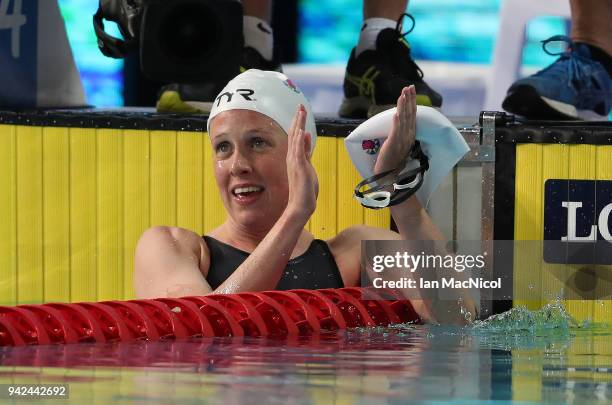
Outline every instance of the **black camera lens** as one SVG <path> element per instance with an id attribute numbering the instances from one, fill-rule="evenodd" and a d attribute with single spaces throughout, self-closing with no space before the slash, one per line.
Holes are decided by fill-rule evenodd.
<path id="1" fill-rule="evenodd" d="M 213 10 L 201 2 L 177 2 L 176 6 L 170 9 L 161 22 L 158 38 L 160 46 L 168 57 L 187 63 L 192 60 L 198 60 L 214 52 L 216 48 L 218 40 L 222 35 L 220 23 L 220 19 Z"/>
<path id="2" fill-rule="evenodd" d="M 243 47 L 242 28 L 242 3 L 238 0 L 147 0 L 143 12 L 140 33 L 140 57 L 142 72 L 151 79 L 162 82 L 182 82 L 225 81 L 239 73 Z"/>

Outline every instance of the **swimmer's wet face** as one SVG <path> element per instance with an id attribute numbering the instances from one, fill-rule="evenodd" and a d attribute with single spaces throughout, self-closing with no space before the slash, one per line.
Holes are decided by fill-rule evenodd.
<path id="1" fill-rule="evenodd" d="M 286 159 L 288 140 L 286 133 L 273 119 L 254 111 L 237 109 L 222 112 L 213 119 L 210 126 L 211 141 L 214 159 L 214 173 L 221 196 L 229 216 L 236 224 L 253 230 L 270 228 L 277 220 L 286 208 L 288 200 L 288 185 Z"/>

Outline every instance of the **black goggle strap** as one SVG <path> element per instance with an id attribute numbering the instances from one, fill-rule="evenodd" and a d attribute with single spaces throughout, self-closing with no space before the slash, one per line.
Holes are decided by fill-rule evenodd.
<path id="1" fill-rule="evenodd" d="M 385 171 L 373 176 L 363 180 L 356 185 L 355 190 L 355 196 L 362 197 L 368 194 L 374 193 L 384 189 L 393 184 L 393 182 L 389 183 L 387 182 L 380 184 L 375 183 L 379 180 L 389 175 L 398 169 L 393 169 L 391 170 Z M 373 183 L 377 185 L 375 185 L 366 190 L 362 192 L 361 189 L 371 183 Z"/>
<path id="2" fill-rule="evenodd" d="M 419 143 L 417 140 L 409 156 L 410 158 L 419 160 L 419 166 L 415 168 L 407 170 L 402 170 L 392 182 L 387 182 L 380 184 L 374 186 L 365 191 L 361 191 L 362 188 L 383 178 L 399 170 L 398 168 L 382 172 L 358 183 L 355 189 L 355 198 L 359 200 L 362 205 L 368 208 L 378 209 L 399 204 L 407 199 L 415 193 L 421 186 L 424 180 L 424 175 L 429 167 L 427 156 L 423 153 Z M 393 192 L 385 191 L 380 191 L 393 185 Z M 402 162 L 400 167 L 404 166 L 406 162 Z"/>
<path id="3" fill-rule="evenodd" d="M 418 160 L 420 168 L 424 168 L 423 172 L 429 169 L 429 163 L 428 158 L 424 153 L 422 150 L 421 145 L 419 141 L 415 141 L 415 143 L 409 155 L 410 158 L 414 160 Z"/>
<path id="4" fill-rule="evenodd" d="M 363 192 L 359 190 L 371 181 L 375 181 L 374 176 L 359 183 L 356 188 L 355 192 L 355 196 L 362 205 L 369 208 L 378 209 L 396 205 L 404 201 L 415 193 L 422 185 L 424 178 L 424 168 L 418 167 L 407 172 L 400 178 L 391 183 L 384 183 L 373 187 Z M 380 190 L 382 190 L 393 185 L 394 192 Z M 381 177 L 390 173 L 383 172 Z"/>
<path id="5" fill-rule="evenodd" d="M 400 173 L 400 179 L 394 186 L 395 190 L 400 190 L 392 196 L 388 206 L 393 206 L 402 203 L 418 191 L 424 182 L 425 173 L 429 168 L 429 162 L 427 157 L 423 152 L 419 141 L 415 141 L 415 145 L 411 151 L 410 156 L 412 159 L 419 160 L 419 167 L 411 170 L 404 174 Z M 402 183 L 407 182 L 406 185 Z"/>

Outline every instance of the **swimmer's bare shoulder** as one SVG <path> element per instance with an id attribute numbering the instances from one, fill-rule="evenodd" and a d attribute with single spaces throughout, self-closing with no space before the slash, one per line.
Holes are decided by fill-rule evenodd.
<path id="1" fill-rule="evenodd" d="M 342 277 L 345 286 L 359 286 L 360 280 L 361 240 L 401 240 L 401 235 L 390 230 L 363 225 L 356 225 L 345 229 L 334 237 L 326 241 L 333 255 Z"/>
<path id="2" fill-rule="evenodd" d="M 136 296 L 140 298 L 175 297 L 203 295 L 213 291 L 205 279 L 210 265 L 210 252 L 202 237 L 196 233 L 186 229 L 175 227 L 157 226 L 149 229 L 143 233 L 137 245 L 135 253 L 135 266 L 134 281 Z"/>

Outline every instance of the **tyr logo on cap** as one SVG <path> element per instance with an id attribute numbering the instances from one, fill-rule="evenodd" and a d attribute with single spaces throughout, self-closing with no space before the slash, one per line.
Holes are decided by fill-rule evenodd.
<path id="1" fill-rule="evenodd" d="M 368 140 L 363 140 L 362 143 L 362 149 L 368 154 L 372 155 L 377 154 L 380 148 L 380 141 L 377 139 L 372 139 Z"/>
<path id="2" fill-rule="evenodd" d="M 236 89 L 235 92 L 227 91 L 219 95 L 215 100 L 217 108 L 225 96 L 226 98 L 226 102 L 231 102 L 233 97 L 235 93 L 237 93 L 243 97 L 247 101 L 256 101 L 256 99 L 250 97 L 254 95 L 255 91 L 251 89 Z"/>

